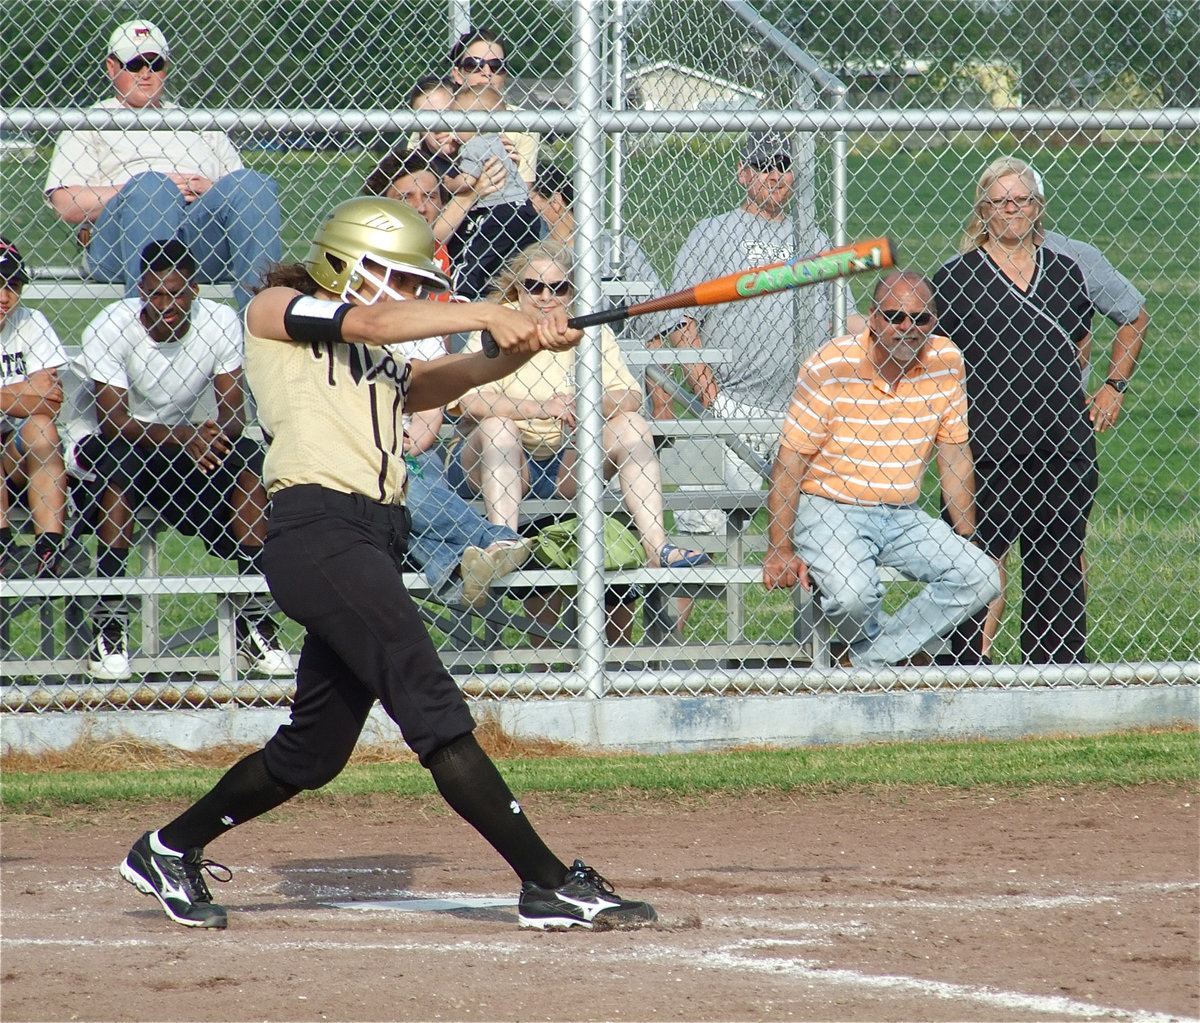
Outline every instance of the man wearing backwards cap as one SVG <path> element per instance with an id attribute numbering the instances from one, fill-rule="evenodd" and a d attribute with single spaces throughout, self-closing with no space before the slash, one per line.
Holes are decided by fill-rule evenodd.
<path id="1" fill-rule="evenodd" d="M 29 279 L 17 246 L 7 238 L 0 238 L 0 466 L 0 577 L 15 574 L 20 564 L 8 518 L 9 484 L 24 484 L 35 535 L 33 574 L 40 577 L 61 575 L 67 566 L 62 550 L 66 502 L 66 474 L 55 420 L 64 399 L 57 372 L 68 360 L 55 331 L 42 313 L 20 306 L 21 291 Z"/>
<path id="2" fill-rule="evenodd" d="M 277 184 L 270 178 L 245 168 L 225 132 L 160 129 L 71 130 L 60 134 L 45 184 L 46 199 L 64 221 L 80 228 L 80 238 L 87 244 L 86 267 L 91 279 L 122 283 L 127 297 L 136 297 L 142 250 L 150 241 L 180 238 L 199 261 L 201 281 L 233 280 L 239 309 L 245 306 L 264 269 L 280 259 L 280 216 Z M 104 65 L 116 96 L 97 105 L 97 109 L 168 109 L 162 100 L 171 53 L 166 39 L 155 24 L 140 20 L 121 24 L 110 37 Z"/>

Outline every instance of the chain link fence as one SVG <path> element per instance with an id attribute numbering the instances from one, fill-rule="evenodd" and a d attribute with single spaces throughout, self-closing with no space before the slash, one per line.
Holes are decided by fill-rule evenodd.
<path id="1" fill-rule="evenodd" d="M 433 220 L 459 293 L 484 296 L 498 281 L 529 311 L 564 303 L 576 313 L 677 290 L 704 279 L 863 239 L 890 238 L 904 266 L 936 278 L 945 301 L 984 170 L 1002 157 L 1025 161 L 1039 176 L 1000 180 L 1002 214 L 1028 198 L 1046 230 L 1099 250 L 1065 246 L 1097 312 L 1063 334 L 1050 331 L 991 321 L 999 342 L 1023 346 L 1001 396 L 984 394 L 1007 423 L 983 451 L 994 492 L 1042 496 L 1006 560 L 1006 604 L 989 625 L 990 659 L 1004 671 L 834 672 L 843 641 L 861 654 L 875 627 L 832 621 L 834 577 L 820 583 L 825 598 L 762 586 L 769 472 L 800 365 L 836 335 L 863 330 L 877 273 L 730 305 L 635 317 L 589 335 L 580 353 L 468 397 L 441 422 L 412 424 L 414 473 L 430 510 L 408 576 L 445 658 L 469 693 L 520 697 L 660 691 L 683 694 L 976 685 L 1108 684 L 1190 677 L 1200 651 L 1200 482 L 1197 464 L 1198 275 L 1200 6 L 1191 2 L 1029 3 L 1007 0 L 854 2 L 305 2 L 111 5 L 14 0 L 0 11 L 2 227 L 28 269 L 18 308 L 43 314 L 61 343 L 65 400 L 56 424 L 67 455 L 66 551 L 54 572 L 35 543 L 53 519 L 59 479 L 15 397 L 3 421 L 12 541 L 5 554 L 3 649 L 5 709 L 285 703 L 301 631 L 272 609 L 251 548 L 261 539 L 261 501 L 232 469 L 197 495 L 194 473 L 170 480 L 189 425 L 223 417 L 237 395 L 236 312 L 264 261 L 299 261 L 328 209 L 364 191 L 404 198 Z M 155 308 L 133 253 L 117 256 L 103 184 L 123 185 L 120 169 L 82 167 L 89 146 L 106 144 L 151 171 L 173 156 L 149 140 L 178 131 L 205 132 L 208 162 L 175 157 L 182 180 L 166 180 L 198 209 L 219 194 L 235 215 L 218 242 L 176 210 L 138 237 L 188 241 L 203 282 L 190 310 L 196 364 L 167 367 L 144 359 Z M 111 481 L 130 466 L 105 446 L 86 447 L 99 415 L 156 418 L 176 429 L 127 504 L 137 513 L 118 530 Z M 4 305 L 5 394 L 48 360 Z M 1098 471 L 1084 549 L 1078 550 L 1089 482 L 1062 497 L 1061 446 L 1086 452 L 1094 441 Z M 1046 387 L 1063 393 L 1076 422 L 1054 452 L 1019 446 L 1050 405 Z M 984 344 L 961 294 L 946 312 L 972 376 Z M 861 592 L 892 614 L 923 588 L 885 571 Z M 633 533 L 621 565 L 601 570 L 607 519 Z M 240 466 L 255 471 L 261 439 L 248 394 Z M 502 443 L 482 429 L 501 391 L 513 403 Z M 184 286 L 151 269 L 162 307 L 190 303 Z M 554 550 L 542 527 L 572 519 L 578 549 Z M 939 515 L 938 471 L 930 466 L 918 505 Z M 114 29 L 138 18 L 162 34 L 136 34 L 110 51 Z M 166 105 L 98 104 L 160 87 Z M 1078 433 L 1082 406 L 1116 421 Z M 490 30 L 454 53 L 451 45 L 474 25 Z M 1022 580 L 1047 590 L 1027 595 L 1022 645 Z"/>

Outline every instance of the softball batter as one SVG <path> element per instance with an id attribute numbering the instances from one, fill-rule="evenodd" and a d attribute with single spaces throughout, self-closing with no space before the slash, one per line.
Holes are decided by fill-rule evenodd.
<path id="1" fill-rule="evenodd" d="M 227 881 L 230 871 L 203 858 L 203 847 L 228 830 L 332 779 L 344 768 L 374 701 L 380 701 L 451 807 L 492 844 L 520 878 L 519 925 L 539 929 L 638 925 L 657 918 L 649 903 L 619 899 L 605 879 L 578 860 L 569 868 L 548 849 L 473 734 L 474 722 L 459 689 L 441 663 L 401 578 L 407 531 L 402 414 L 447 404 L 468 389 L 507 376 L 538 351 L 570 349 L 582 336 L 558 314 L 537 318 L 491 303 L 407 301 L 446 291 L 450 282 L 434 259 L 433 236 L 421 215 L 397 200 L 362 196 L 335 207 L 319 229 L 304 263 L 275 267 L 246 310 L 245 371 L 269 445 L 263 473 L 272 505 L 262 565 L 273 595 L 283 611 L 306 628 L 290 719 L 262 748 L 233 766 L 208 794 L 163 828 L 141 836 L 120 866 L 121 877 L 159 901 L 169 918 L 185 926 L 224 928 L 228 913 L 213 902 L 202 872 Z M 480 353 L 452 355 L 432 362 L 408 361 L 388 346 L 425 337 L 487 329 L 503 350 L 494 360 Z"/>

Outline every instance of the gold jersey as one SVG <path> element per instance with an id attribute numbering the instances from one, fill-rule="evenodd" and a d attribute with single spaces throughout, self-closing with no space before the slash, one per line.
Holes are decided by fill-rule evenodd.
<path id="1" fill-rule="evenodd" d="M 258 418 L 269 442 L 263 471 L 268 495 L 298 484 L 316 484 L 345 493 L 362 495 L 375 502 L 401 505 L 405 500 L 406 472 L 403 454 L 403 417 L 411 376 L 410 362 L 387 346 L 324 342 L 314 344 L 257 337 L 246 330 L 244 374 L 257 404 Z"/>

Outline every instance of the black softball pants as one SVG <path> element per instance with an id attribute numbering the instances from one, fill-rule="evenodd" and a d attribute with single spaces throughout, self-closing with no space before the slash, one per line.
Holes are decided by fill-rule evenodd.
<path id="1" fill-rule="evenodd" d="M 409 524 L 407 510 L 313 485 L 298 485 L 273 494 L 262 566 L 272 594 L 283 612 L 308 630 L 300 657 L 291 717 L 264 746 L 265 766 L 277 781 L 304 789 L 319 788 L 337 775 L 347 762 L 373 703 L 378 699 L 425 767 L 433 753 L 473 730 L 475 724 L 462 695 L 441 661 L 401 577 Z"/>

